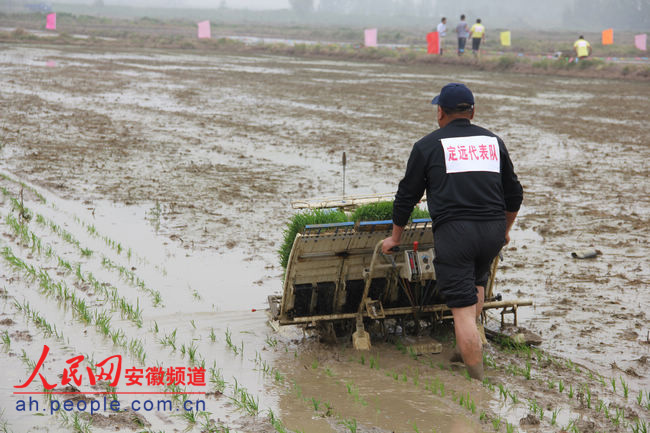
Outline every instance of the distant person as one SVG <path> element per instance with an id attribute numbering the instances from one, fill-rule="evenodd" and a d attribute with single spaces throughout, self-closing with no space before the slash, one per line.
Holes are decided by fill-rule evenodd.
<path id="1" fill-rule="evenodd" d="M 589 42 L 585 40 L 583 35 L 580 35 L 578 40 L 574 44 L 574 50 L 577 59 L 584 59 L 591 55 L 592 51 L 591 46 Z"/>
<path id="2" fill-rule="evenodd" d="M 475 24 L 471 27 L 470 32 L 472 40 L 472 50 L 475 57 L 478 57 L 479 53 L 479 49 L 481 41 L 485 39 L 485 27 L 481 23 L 481 19 L 477 19 Z"/>
<path id="3" fill-rule="evenodd" d="M 464 52 L 466 43 L 469 36 L 469 26 L 465 20 L 465 16 L 463 13 L 460 17 L 461 21 L 456 27 L 456 31 L 458 40 L 458 56 L 462 56 Z"/>
<path id="4" fill-rule="evenodd" d="M 447 28 L 446 23 L 446 17 L 442 17 L 441 21 L 437 26 L 437 31 L 439 35 L 439 54 L 443 56 L 444 39 L 446 35 Z"/>

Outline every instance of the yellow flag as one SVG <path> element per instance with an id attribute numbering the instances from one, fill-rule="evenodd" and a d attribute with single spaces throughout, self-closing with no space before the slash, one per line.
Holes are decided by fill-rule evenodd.
<path id="1" fill-rule="evenodd" d="M 511 46 L 511 33 L 510 31 L 500 32 L 500 37 L 501 45 L 504 46 Z"/>

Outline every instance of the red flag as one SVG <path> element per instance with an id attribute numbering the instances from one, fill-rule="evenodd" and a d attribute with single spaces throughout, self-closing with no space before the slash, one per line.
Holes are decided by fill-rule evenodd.
<path id="1" fill-rule="evenodd" d="M 439 34 L 436 30 L 435 32 L 431 32 L 427 34 L 428 54 L 439 54 L 440 47 L 440 43 Z"/>

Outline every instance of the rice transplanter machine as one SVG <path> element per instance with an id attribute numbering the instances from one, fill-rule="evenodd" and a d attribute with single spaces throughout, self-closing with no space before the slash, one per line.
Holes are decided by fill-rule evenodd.
<path id="1" fill-rule="evenodd" d="M 283 284 L 282 296 L 269 296 L 272 319 L 281 326 L 292 325 L 319 329 L 322 335 L 332 337 L 352 334 L 354 348 L 365 351 L 372 345 L 366 326 L 377 327 L 386 334 L 386 321 L 393 320 L 405 329 L 410 323 L 417 331 L 423 322 L 431 324 L 451 318 L 450 311 L 435 288 L 433 233 L 430 219 L 415 219 L 405 227 L 399 250 L 388 256 L 381 252 L 382 241 L 392 233 L 392 220 L 309 225 L 295 238 L 290 254 Z M 490 277 L 485 290 L 484 312 L 489 309 L 500 309 L 502 326 L 505 314 L 511 314 L 516 326 L 518 307 L 532 305 L 532 300 L 502 300 L 501 295 L 494 295 L 495 277 L 499 261 L 498 256 L 492 264 Z M 350 209 L 362 204 L 390 199 L 393 195 L 375 195 L 293 202 L 293 207 L 299 209 L 332 208 Z"/>

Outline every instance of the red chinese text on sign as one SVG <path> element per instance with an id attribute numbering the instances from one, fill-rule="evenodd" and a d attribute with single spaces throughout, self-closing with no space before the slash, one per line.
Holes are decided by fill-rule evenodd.
<path id="1" fill-rule="evenodd" d="M 457 147 L 457 149 L 459 153 L 459 159 L 462 160 L 468 160 L 468 156 L 467 151 L 465 146 L 461 145 Z"/>
<path id="2" fill-rule="evenodd" d="M 188 382 L 187 385 L 204 386 L 206 385 L 205 380 L 205 369 L 198 367 L 189 368 Z"/>
<path id="3" fill-rule="evenodd" d="M 100 370 L 96 377 L 97 380 L 102 380 L 111 381 L 110 386 L 114 387 L 117 386 L 121 373 L 122 359 L 122 355 L 113 355 L 96 364 L 96 367 L 100 369 Z M 105 366 L 111 368 L 107 371 L 105 371 Z"/>
<path id="4" fill-rule="evenodd" d="M 126 369 L 124 377 L 127 381 L 126 386 L 131 386 L 135 385 L 142 386 L 142 383 L 139 381 L 144 378 L 143 369 L 136 368 Z"/>
<path id="5" fill-rule="evenodd" d="M 147 380 L 147 385 L 151 386 L 164 385 L 164 380 L 165 372 L 162 367 L 149 367 L 145 369 L 146 373 L 145 377 Z"/>
<path id="6" fill-rule="evenodd" d="M 148 386 L 183 385 L 205 386 L 205 369 L 200 367 L 169 367 L 165 369 L 161 367 L 150 367 L 145 369 L 133 367 L 126 370 L 124 376 L 127 380 L 126 386 L 143 385 L 141 380 L 145 378 Z M 99 381 L 110 381 L 110 386 L 117 387 L 120 378 L 122 366 L 122 355 L 113 355 L 96 364 L 95 371 L 89 367 L 85 367 L 88 375 L 88 381 L 90 385 L 94 385 Z M 84 359 L 83 354 L 64 361 L 69 365 L 63 371 L 61 385 L 65 386 L 72 383 L 79 387 L 83 382 L 83 377 L 81 363 Z M 14 388 L 25 388 L 31 384 L 38 374 L 45 389 L 49 391 L 55 388 L 57 384 L 50 384 L 39 371 L 44 364 L 50 350 L 49 346 L 45 345 L 40 357 L 27 381 L 21 385 L 15 385 Z M 164 380 L 167 375 L 167 381 Z"/>
<path id="7" fill-rule="evenodd" d="M 495 145 L 489 145 L 489 148 L 490 160 L 497 161 L 498 161 L 497 150 Z"/>
<path id="8" fill-rule="evenodd" d="M 440 140 L 444 152 L 446 171 L 448 174 L 465 172 L 491 172 L 500 173 L 500 155 L 499 144 L 497 138 L 493 136 L 472 136 L 468 137 L 459 137 L 445 138 Z"/>
<path id="9" fill-rule="evenodd" d="M 185 367 L 169 367 L 167 370 L 167 385 L 185 385 Z"/>
<path id="10" fill-rule="evenodd" d="M 83 354 L 78 356 L 74 357 L 67 360 L 66 363 L 70 365 L 68 368 L 64 369 L 62 378 L 61 385 L 66 386 L 72 381 L 74 382 L 76 386 L 80 386 L 82 382 L 82 376 L 78 374 L 79 365 L 84 358 Z M 86 367 L 89 377 L 90 385 L 95 385 L 96 381 L 95 376 L 90 368 L 91 367 Z"/>
<path id="11" fill-rule="evenodd" d="M 498 160 L 496 145 L 488 145 L 482 144 L 478 146 L 473 145 L 467 146 L 460 145 L 456 146 L 451 145 L 447 147 L 448 158 L 447 159 L 448 161 L 471 160 L 469 161 L 490 160 Z"/>
<path id="12" fill-rule="evenodd" d="M 38 372 L 42 366 L 50 350 L 48 346 L 44 345 L 42 353 L 39 360 L 30 376 L 27 380 L 23 385 L 17 385 L 13 388 L 24 388 L 30 385 L 34 379 L 37 373 L 38 373 L 40 378 L 45 389 L 48 390 L 55 388 L 56 384 L 50 385 L 46 380 L 43 375 Z"/>

